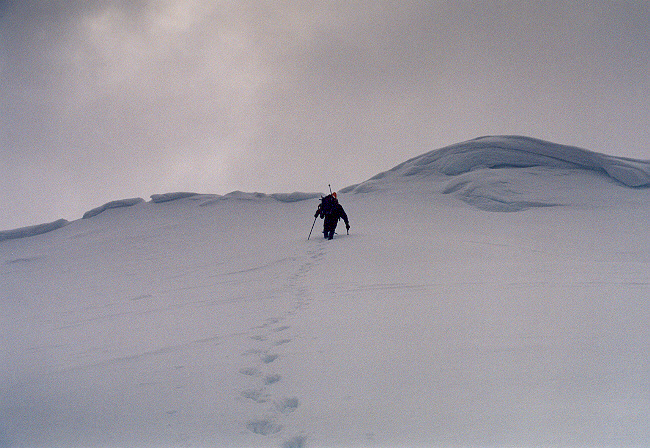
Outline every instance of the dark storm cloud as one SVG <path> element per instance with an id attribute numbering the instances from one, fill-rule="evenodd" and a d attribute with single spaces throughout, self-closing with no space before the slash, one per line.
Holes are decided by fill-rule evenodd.
<path id="1" fill-rule="evenodd" d="M 2 125 L 0 156 L 4 173 L 2 185 L 3 228 L 63 217 L 75 219 L 84 211 L 112 199 L 180 190 L 223 193 L 234 189 L 272 191 L 319 190 L 330 181 L 340 187 L 363 180 L 408 158 L 434 148 L 486 134 L 523 134 L 617 155 L 649 159 L 649 8 L 647 2 L 564 2 L 551 6 L 547 2 L 467 1 L 315 1 L 240 2 L 196 0 L 140 1 L 26 1 L 4 1 L 0 7 L 0 50 Z"/>

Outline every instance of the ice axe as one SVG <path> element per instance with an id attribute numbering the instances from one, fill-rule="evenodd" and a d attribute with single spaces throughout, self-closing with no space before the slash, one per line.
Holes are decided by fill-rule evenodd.
<path id="1" fill-rule="evenodd" d="M 314 219 L 314 221 L 312 225 L 311 229 L 309 233 L 308 240 L 309 240 L 315 224 L 317 218 L 317 214 Z"/>
<path id="2" fill-rule="evenodd" d="M 315 224 L 317 217 L 317 215 L 316 215 L 313 223 L 308 236 L 308 240 L 309 240 Z M 330 192 L 331 195 L 332 193 L 331 185 L 329 183 L 328 185 Z"/>

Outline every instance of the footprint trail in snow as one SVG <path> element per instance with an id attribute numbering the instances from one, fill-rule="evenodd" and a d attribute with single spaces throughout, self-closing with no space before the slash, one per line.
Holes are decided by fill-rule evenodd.
<path id="1" fill-rule="evenodd" d="M 296 272 L 289 277 L 278 293 L 295 300 L 292 308 L 282 316 L 267 318 L 249 338 L 251 342 L 250 349 L 241 355 L 248 362 L 239 369 L 239 373 L 248 379 L 249 386 L 240 392 L 240 398 L 254 405 L 256 415 L 244 422 L 245 429 L 258 435 L 278 438 L 284 440 L 282 447 L 287 448 L 300 448 L 305 446 L 307 438 L 302 434 L 296 435 L 290 428 L 292 414 L 300 408 L 300 397 L 291 395 L 284 395 L 277 390 L 284 377 L 278 362 L 282 357 L 282 350 L 290 350 L 293 328 L 286 322 L 290 317 L 294 316 L 309 304 L 308 292 L 305 280 L 314 265 L 320 262 L 324 255 L 324 244 L 319 244 L 308 256 L 307 260 L 300 264 Z"/>

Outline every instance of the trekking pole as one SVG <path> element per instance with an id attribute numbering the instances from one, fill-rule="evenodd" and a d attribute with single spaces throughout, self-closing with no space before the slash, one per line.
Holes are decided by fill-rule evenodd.
<path id="1" fill-rule="evenodd" d="M 328 185 L 330 192 L 331 195 L 332 193 L 331 185 L 329 183 Z"/>
<path id="2" fill-rule="evenodd" d="M 315 224 L 317 217 L 316 215 L 310 231 L 309 233 L 308 240 L 309 240 Z"/>

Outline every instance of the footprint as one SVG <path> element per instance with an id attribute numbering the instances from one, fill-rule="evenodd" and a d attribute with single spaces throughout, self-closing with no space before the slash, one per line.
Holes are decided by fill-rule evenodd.
<path id="1" fill-rule="evenodd" d="M 260 372 L 257 368 L 253 367 L 246 367 L 248 368 L 243 368 L 239 370 L 239 373 L 249 376 L 253 376 L 255 377 L 260 376 Z"/>
<path id="2" fill-rule="evenodd" d="M 306 447 L 306 444 L 307 438 L 303 436 L 297 436 L 284 442 L 282 446 L 284 448 L 302 448 Z"/>
<path id="3" fill-rule="evenodd" d="M 283 325 L 285 326 L 281 326 L 273 330 L 276 332 L 279 332 L 284 331 L 290 328 L 289 326 Z"/>
<path id="4" fill-rule="evenodd" d="M 265 328 L 276 324 L 280 322 L 280 319 L 278 318 L 267 318 L 269 319 L 265 319 L 264 323 L 262 324 L 260 328 Z"/>
<path id="5" fill-rule="evenodd" d="M 280 355 L 274 354 L 269 354 L 262 356 L 262 360 L 265 364 L 269 364 L 275 361 L 279 356 Z"/>
<path id="6" fill-rule="evenodd" d="M 278 346 L 286 344 L 292 341 L 290 340 L 292 339 L 283 339 L 274 343 L 274 346 Z"/>
<path id="7" fill-rule="evenodd" d="M 273 374 L 271 375 L 267 375 L 264 379 L 264 384 L 267 385 L 275 384 L 281 380 L 281 375 L 277 374 Z"/>
<path id="8" fill-rule="evenodd" d="M 264 353 L 264 350 L 258 349 L 251 349 L 242 354 L 242 356 L 257 355 Z"/>
<path id="9" fill-rule="evenodd" d="M 277 424 L 270 419 L 259 419 L 249 421 L 246 425 L 247 428 L 254 433 L 262 435 L 268 435 L 278 433 L 282 428 L 282 426 Z"/>
<path id="10" fill-rule="evenodd" d="M 299 405 L 299 400 L 295 396 L 291 398 L 286 398 L 280 401 L 274 403 L 277 410 L 283 414 L 289 414 L 293 412 L 297 409 Z"/>
<path id="11" fill-rule="evenodd" d="M 268 402 L 269 398 L 269 394 L 265 393 L 262 389 L 252 389 L 250 390 L 246 390 L 241 392 L 242 396 L 253 401 L 257 403 L 264 403 Z"/>

